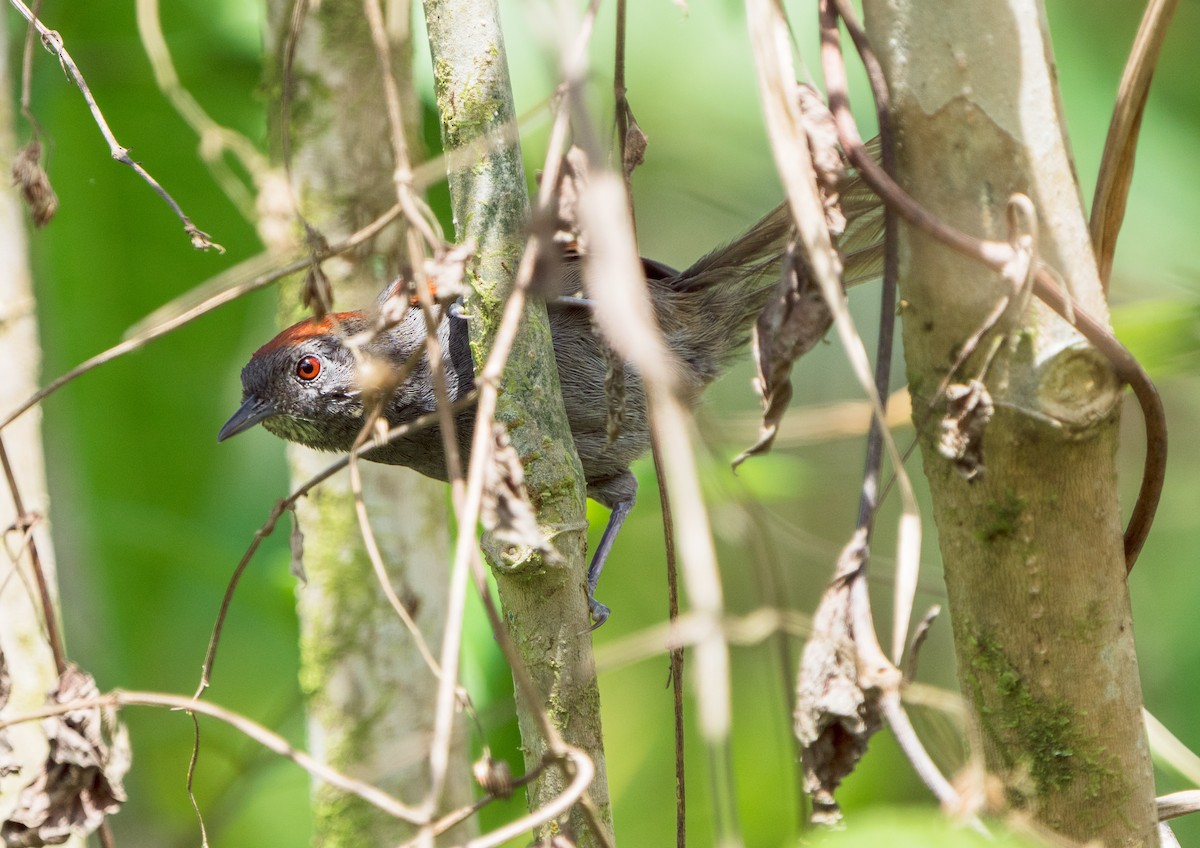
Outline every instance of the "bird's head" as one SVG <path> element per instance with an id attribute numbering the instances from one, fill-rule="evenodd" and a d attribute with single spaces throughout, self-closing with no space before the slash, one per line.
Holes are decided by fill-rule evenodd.
<path id="1" fill-rule="evenodd" d="M 368 322 L 362 313 L 344 312 L 299 322 L 283 331 L 257 351 L 242 370 L 243 400 L 239 408 L 221 429 L 217 441 L 223 441 L 261 422 L 267 430 L 280 437 L 322 450 L 348 450 L 361 427 L 363 408 L 357 361 L 342 340 L 363 330 Z"/>

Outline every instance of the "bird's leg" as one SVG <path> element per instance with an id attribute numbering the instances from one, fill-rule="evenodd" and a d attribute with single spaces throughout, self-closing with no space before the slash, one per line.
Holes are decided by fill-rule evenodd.
<path id="1" fill-rule="evenodd" d="M 612 503 L 609 519 L 589 565 L 587 577 L 588 598 L 594 630 L 606 622 L 611 612 L 609 608 L 595 599 L 595 592 L 602 570 L 620 529 L 633 508 L 636 500 L 636 480 L 633 478 L 633 486 L 628 495 Z"/>

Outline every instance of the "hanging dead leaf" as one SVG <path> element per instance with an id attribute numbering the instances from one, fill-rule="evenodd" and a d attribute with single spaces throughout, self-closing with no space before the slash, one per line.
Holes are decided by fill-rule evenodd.
<path id="1" fill-rule="evenodd" d="M 564 250 L 582 253 L 586 253 L 586 245 L 579 222 L 579 203 L 586 190 L 589 166 L 587 155 L 581 148 L 573 145 L 562 158 L 555 195 L 555 227 L 553 241 Z"/>
<path id="2" fill-rule="evenodd" d="M 107 816 L 117 812 L 126 798 L 122 782 L 132 759 L 124 726 L 117 722 L 114 710 L 93 707 L 75 710 L 42 720 L 50 746 L 45 765 L 32 775 L 20 792 L 15 809 L 0 826 L 0 843 L 11 847 L 61 844 L 72 836 L 85 836 L 96 830 Z M 63 673 L 47 701 L 52 704 L 63 705 L 95 698 L 98 692 L 93 677 L 70 665 Z"/>
<path id="3" fill-rule="evenodd" d="M 733 460 L 734 469 L 751 456 L 767 452 L 773 443 L 783 416 L 793 395 L 790 377 L 794 361 L 817 344 L 832 325 L 833 317 L 819 289 L 801 256 L 793 247 L 785 261 L 785 273 L 758 318 L 753 335 L 753 349 L 757 371 L 754 386 L 761 398 L 763 413 L 758 441 Z"/>
<path id="4" fill-rule="evenodd" d="M 539 552 L 549 561 L 556 562 L 561 559 L 556 551 L 543 536 L 527 493 L 521 461 L 503 425 L 493 423 L 493 451 L 485 481 L 481 506 L 481 523 L 500 543 Z"/>
<path id="5" fill-rule="evenodd" d="M 425 260 L 423 270 L 432 297 L 435 301 L 444 305 L 454 302 L 464 295 L 466 289 L 464 283 L 467 265 L 475 253 L 471 244 L 445 245 L 437 251 L 433 258 Z M 414 293 L 413 304 L 418 304 Z"/>
<path id="6" fill-rule="evenodd" d="M 833 824 L 840 820 L 842 814 L 833 794 L 843 779 L 851 773 L 866 750 L 870 739 L 881 727 L 880 689 L 863 681 L 860 673 L 853 621 L 851 581 L 859 578 L 866 550 L 865 534 L 860 530 L 842 552 L 833 581 L 825 593 L 813 619 L 813 633 L 807 642 L 800 662 L 794 728 L 801 745 L 806 789 L 813 801 L 812 822 L 820 824 Z"/>
<path id="7" fill-rule="evenodd" d="M 17 153 L 12 166 L 13 184 L 19 186 L 25 203 L 30 210 L 33 221 L 37 228 L 44 227 L 52 218 L 57 210 L 58 200 L 50 182 L 48 175 L 41 163 L 42 147 L 38 139 L 33 139 Z"/>
<path id="8" fill-rule="evenodd" d="M 840 236 L 845 230 L 847 222 L 840 207 L 840 188 L 846 176 L 847 165 L 839 146 L 837 128 L 832 114 L 816 90 L 805 84 L 797 84 L 797 95 L 819 191 L 823 202 L 828 227 L 832 236 Z"/>
<path id="9" fill-rule="evenodd" d="M 979 380 L 973 379 L 965 384 L 952 384 L 946 388 L 947 411 L 941 422 L 941 433 L 938 446 L 939 453 L 951 461 L 959 475 L 968 480 L 975 480 L 986 471 L 983 460 L 983 438 L 986 427 L 994 412 L 994 405 L 986 386 Z"/>
<path id="10" fill-rule="evenodd" d="M 497 797 L 506 799 L 511 797 L 514 789 L 514 781 L 511 769 L 506 761 L 495 759 L 491 754 L 490 750 L 485 749 L 482 756 L 472 764 L 473 775 L 479 786 L 489 793 Z"/>
<path id="11" fill-rule="evenodd" d="M 620 107 L 624 109 L 627 126 L 622 145 L 622 167 L 623 175 L 627 183 L 635 169 L 644 163 L 645 155 L 648 145 L 648 137 L 638 123 L 627 101 L 623 98 Z"/>

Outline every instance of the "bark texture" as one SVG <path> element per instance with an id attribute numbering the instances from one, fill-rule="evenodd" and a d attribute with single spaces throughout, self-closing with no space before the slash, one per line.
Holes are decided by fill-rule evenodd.
<path id="1" fill-rule="evenodd" d="M 1003 784 L 1007 801 L 1072 841 L 1124 846 L 1156 844 L 1152 769 L 1140 715 L 1141 697 L 1125 574 L 1115 458 L 1121 389 L 1104 359 L 1066 323 L 1037 302 L 1010 310 L 955 379 L 961 383 L 982 373 L 984 356 L 995 338 L 1003 341 L 985 379 L 997 408 L 983 438 L 984 476 L 969 483 L 939 454 L 937 417 L 922 425 L 930 403 L 943 412 L 935 391 L 965 343 L 1008 290 L 998 276 L 914 230 L 905 229 L 902 258 L 902 316 L 909 381 L 943 554 L 960 678 L 973 715 L 973 743 Z M 1040 220 L 1036 230 L 1040 258 L 1060 274 L 1082 308 L 1104 322 L 1107 315 L 1061 117 L 1044 11 L 1038 0 L 947 2 L 866 0 L 868 32 L 888 75 L 898 136 L 900 180 L 916 198 L 942 220 L 979 237 L 1007 239 L 1006 205 L 1016 191 L 1031 197 Z"/>
<path id="2" fill-rule="evenodd" d="M 304 536 L 306 583 L 297 592 L 301 625 L 301 685 L 307 700 L 309 741 L 314 753 L 333 767 L 379 785 L 411 803 L 428 794 L 428 745 L 433 726 L 436 681 L 413 644 L 413 640 L 383 595 L 363 547 L 348 476 L 343 471 L 299 503 L 297 511 Z M 361 3 L 313 3 L 298 43 L 292 80 L 291 127 L 280 127 L 283 52 L 295 3 L 273 0 L 269 5 L 267 56 L 273 144 L 289 132 L 294 187 L 305 216 L 331 241 L 350 234 L 395 204 L 394 171 L 380 73 Z M 444 630 L 449 553 L 445 487 L 410 470 L 361 462 L 365 500 L 394 588 L 435 650 Z M 413 830 L 358 799 L 319 784 L 314 793 L 315 844 L 328 847 L 398 844 Z M 340 309 L 368 307 L 397 272 L 401 243 L 393 226 L 354 254 L 324 263 Z M 273 225 L 291 219 L 286 191 L 272 196 L 269 189 L 260 200 L 263 239 L 273 248 L 301 236 L 294 227 Z M 388 8 L 395 69 L 401 80 L 410 79 L 409 3 L 399 2 Z M 472 796 L 464 734 L 458 732 L 444 804 L 449 809 L 469 802 Z M 328 464 L 332 457 L 289 444 L 293 483 L 300 483 Z M 287 325 L 305 316 L 295 284 L 282 289 L 282 322 Z M 403 105 L 411 146 L 419 144 L 419 102 L 412 95 Z M 467 835 L 461 827 L 444 836 L 448 844 Z"/>
<path id="3" fill-rule="evenodd" d="M 43 707 L 58 678 L 54 657 L 46 638 L 40 602 L 20 531 L 5 535 L 4 544 L 17 558 L 0 558 L 0 652 L 11 686 L 4 712 L 13 716 Z M 35 301 L 26 242 L 26 214 L 14 188 L 0 193 L 0 349 L 5 353 L 6 375 L 0 382 L 0 410 L 10 411 L 39 387 L 41 353 Z M 56 571 L 48 519 L 49 502 L 44 465 L 40 405 L 28 411 L 2 432 L 4 442 L 21 494 L 25 511 L 40 517 L 32 532 L 50 592 L 57 594 Z M 41 723 L 24 723 L 5 730 L 6 741 L 13 746 L 12 758 L 24 769 L 0 779 L 0 822 L 8 819 L 31 772 L 45 767 L 49 743 Z M 13 66 L 8 51 L 10 41 L 4 19 L 0 19 L 0 160 L 7 173 L 15 154 L 12 120 L 15 110 L 10 94 L 16 89 L 8 70 Z M 0 476 L 0 529 L 13 527 L 19 517 L 7 485 Z M 68 846 L 83 846 L 86 839 L 72 836 Z"/>
<path id="4" fill-rule="evenodd" d="M 515 562 L 484 539 L 496 576 L 508 626 L 543 698 L 542 705 L 566 742 L 590 754 L 598 770 L 590 792 L 608 826 L 612 826 L 585 583 L 586 530 L 583 477 L 565 414 L 544 304 L 535 300 L 526 306 L 521 331 L 504 372 L 497 410 L 523 463 L 527 485 L 543 531 L 563 560 L 552 564 L 534 553 Z M 467 272 L 475 292 L 468 302 L 472 350 L 478 373 L 487 356 L 526 241 L 529 207 L 498 10 L 493 0 L 426 0 L 424 4 L 433 60 L 435 89 L 446 151 L 458 151 L 448 175 L 458 240 L 473 243 L 477 259 Z M 518 713 L 527 767 L 539 764 L 546 747 L 528 704 L 518 698 Z M 548 769 L 529 791 L 530 806 L 537 807 L 560 793 L 566 781 L 558 769 Z M 596 845 L 577 805 L 568 819 L 579 845 Z"/>

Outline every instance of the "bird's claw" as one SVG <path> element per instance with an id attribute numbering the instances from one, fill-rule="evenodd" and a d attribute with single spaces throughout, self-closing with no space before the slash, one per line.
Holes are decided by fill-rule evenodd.
<path id="1" fill-rule="evenodd" d="M 611 613 L 610 608 L 597 600 L 593 597 L 589 597 L 589 604 L 590 616 L 593 622 L 588 632 L 595 631 L 607 621 Z"/>

